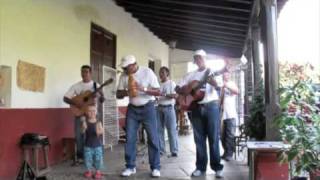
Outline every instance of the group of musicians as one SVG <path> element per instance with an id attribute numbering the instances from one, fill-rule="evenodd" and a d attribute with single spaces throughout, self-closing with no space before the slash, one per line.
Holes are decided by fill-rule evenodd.
<path id="1" fill-rule="evenodd" d="M 160 83 L 159 83 L 156 75 L 151 69 L 138 65 L 135 56 L 131 55 L 127 55 L 121 59 L 121 68 L 124 70 L 119 79 L 116 96 L 119 100 L 129 95 L 129 104 L 127 110 L 125 126 L 126 133 L 125 156 L 125 168 L 121 175 L 127 177 L 136 173 L 136 144 L 138 127 L 142 124 L 147 133 L 148 141 L 148 151 L 151 174 L 152 177 L 160 177 L 160 156 L 166 153 L 164 137 L 164 129 L 166 128 L 168 133 L 170 149 L 170 157 L 178 157 L 178 138 L 175 108 L 174 109 L 177 97 L 194 96 L 202 93 L 201 99 L 193 102 L 194 106 L 190 107 L 190 120 L 193 128 L 194 140 L 196 147 L 196 167 L 191 176 L 200 176 L 205 175 L 208 161 L 207 148 L 207 138 L 208 140 L 209 149 L 210 167 L 215 171 L 217 179 L 223 177 L 222 173 L 223 167 L 220 161 L 223 157 L 227 162 L 232 158 L 235 127 L 236 112 L 235 99 L 238 92 L 238 88 L 230 79 L 230 73 L 226 68 L 224 71 L 216 72 L 206 66 L 206 52 L 203 50 L 198 50 L 194 52 L 193 59 L 194 64 L 198 67 L 195 71 L 189 73 L 177 84 L 169 78 L 170 72 L 167 67 L 161 67 L 159 71 Z M 86 65 L 81 67 L 81 72 L 82 80 L 72 86 L 64 96 L 64 101 L 69 104 L 78 107 L 82 106 L 71 99 L 75 96 L 87 90 L 94 91 L 98 85 L 92 80 L 91 74 L 92 68 Z M 77 145 L 77 155 L 80 159 L 83 158 L 83 135 L 80 127 L 84 117 L 79 116 L 75 118 L 75 134 Z M 99 92 L 95 99 L 97 103 L 102 103 L 104 99 L 103 93 Z M 224 149 L 224 155 L 220 156 L 219 140 L 221 138 Z M 224 128 L 220 130 L 221 118 L 223 121 Z M 224 78 L 216 78 L 221 75 Z"/>

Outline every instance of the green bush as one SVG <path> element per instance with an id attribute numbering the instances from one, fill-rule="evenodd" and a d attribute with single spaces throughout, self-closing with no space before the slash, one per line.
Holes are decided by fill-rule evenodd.
<path id="1" fill-rule="evenodd" d="M 280 106 L 282 110 L 281 114 L 276 119 L 276 124 L 279 128 L 281 137 L 284 142 L 290 144 L 291 148 L 283 150 L 279 157 L 281 161 L 290 161 L 295 160 L 296 164 L 293 174 L 298 174 L 302 171 L 306 171 L 310 172 L 320 168 L 320 119 L 319 110 L 316 105 L 315 100 L 315 93 L 313 86 L 312 69 L 314 68 L 310 65 L 285 64 L 280 66 L 280 86 L 279 90 L 280 100 Z"/>
<path id="2" fill-rule="evenodd" d="M 265 138 L 266 134 L 266 122 L 265 111 L 264 90 L 264 82 L 263 84 L 261 65 L 259 68 L 255 69 L 257 75 L 259 76 L 255 78 L 259 78 L 258 83 L 255 87 L 253 101 L 252 106 L 250 107 L 248 120 L 245 123 L 245 131 L 246 135 L 250 137 L 251 139 L 262 140 Z"/>

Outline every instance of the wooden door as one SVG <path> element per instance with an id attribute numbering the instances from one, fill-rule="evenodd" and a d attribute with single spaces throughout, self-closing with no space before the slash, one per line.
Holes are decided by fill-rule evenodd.
<path id="1" fill-rule="evenodd" d="M 115 68 L 116 60 L 115 61 L 116 55 L 116 36 L 98 25 L 92 24 L 91 27 L 91 37 L 90 58 L 90 62 L 92 69 L 93 80 L 101 84 L 103 80 L 103 66 L 107 66 L 113 68 Z M 102 120 L 102 107 L 101 104 L 98 108 L 98 118 Z"/>
<path id="2" fill-rule="evenodd" d="M 116 61 L 115 63 L 116 51 L 116 39 L 115 35 L 114 35 L 98 25 L 92 24 L 91 29 L 91 55 L 90 53 L 91 63 L 90 61 L 93 71 L 93 79 L 98 82 L 102 84 L 102 71 L 103 71 L 102 67 L 103 65 L 114 68 L 115 68 Z"/>

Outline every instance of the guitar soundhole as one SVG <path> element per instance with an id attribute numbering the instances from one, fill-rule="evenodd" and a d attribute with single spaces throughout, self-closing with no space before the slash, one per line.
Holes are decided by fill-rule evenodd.
<path id="1" fill-rule="evenodd" d="M 86 97 L 84 98 L 84 102 L 86 102 L 90 99 L 87 97 Z"/>

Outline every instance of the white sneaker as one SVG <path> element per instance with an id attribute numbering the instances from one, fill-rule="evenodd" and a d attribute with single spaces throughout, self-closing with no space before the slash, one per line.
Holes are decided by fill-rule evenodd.
<path id="1" fill-rule="evenodd" d="M 153 169 L 151 175 L 153 177 L 160 177 L 160 171 L 157 169 Z"/>
<path id="2" fill-rule="evenodd" d="M 205 174 L 206 173 L 201 171 L 197 169 L 192 172 L 192 176 L 197 177 L 201 176 Z"/>
<path id="3" fill-rule="evenodd" d="M 218 178 L 222 178 L 223 176 L 222 170 L 218 170 L 217 172 L 216 170 L 216 175 L 214 175 Z"/>
<path id="4" fill-rule="evenodd" d="M 130 169 L 131 168 L 126 168 L 121 174 L 121 176 L 126 177 L 132 176 L 131 175 L 136 173 L 136 168 Z"/>

